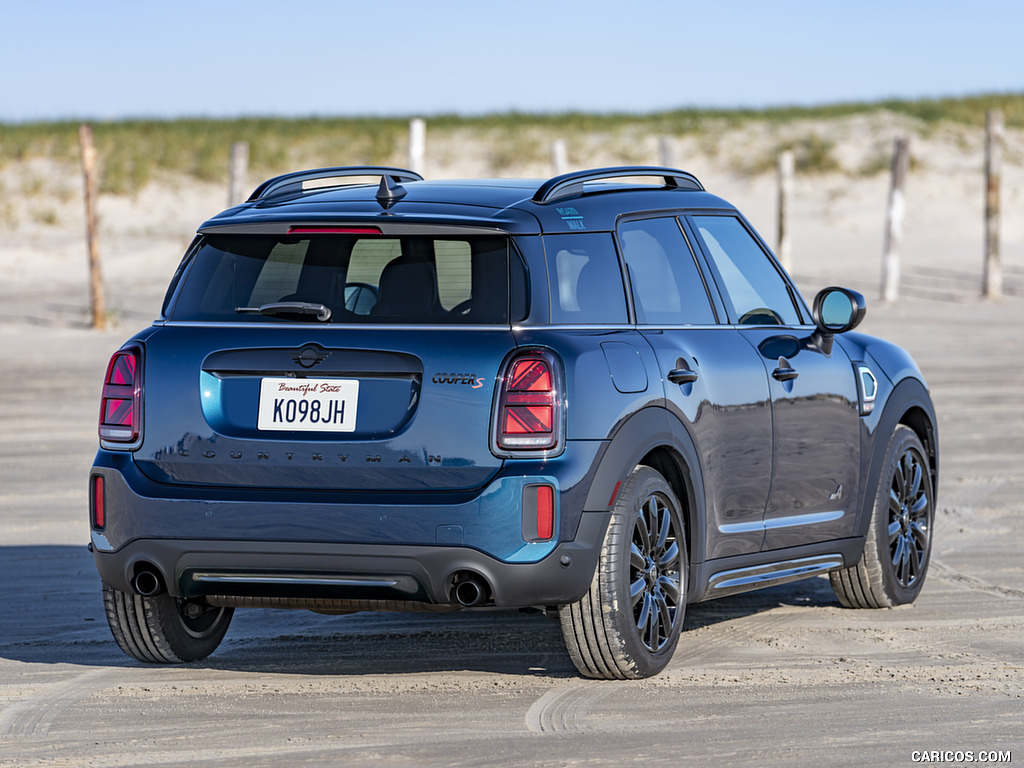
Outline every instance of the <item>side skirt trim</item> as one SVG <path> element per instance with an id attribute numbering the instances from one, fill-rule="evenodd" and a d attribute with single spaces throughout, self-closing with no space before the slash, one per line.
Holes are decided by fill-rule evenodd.
<path id="1" fill-rule="evenodd" d="M 798 580 L 814 575 L 844 567 L 844 559 L 841 553 L 828 554 L 730 570 L 713 574 L 709 579 L 706 598 L 713 598 L 735 593 Z"/>

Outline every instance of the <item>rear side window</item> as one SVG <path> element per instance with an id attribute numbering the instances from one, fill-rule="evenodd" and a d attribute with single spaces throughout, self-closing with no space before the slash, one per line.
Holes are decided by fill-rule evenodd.
<path id="1" fill-rule="evenodd" d="M 624 222 L 619 229 L 619 238 L 623 254 L 629 273 L 638 324 L 653 325 L 702 325 L 715 324 L 716 320 L 700 270 L 675 218 L 665 217 Z"/>
<path id="2" fill-rule="evenodd" d="M 299 237 L 273 236 L 208 236 L 197 249 L 170 317 L 174 320 L 292 322 L 311 318 L 280 311 L 258 313 L 251 311 L 269 305 L 291 302 L 322 305 L 330 310 L 331 323 L 448 323 L 509 324 L 511 306 L 525 306 L 525 297 L 510 297 L 510 269 L 525 269 L 507 237 L 399 237 L 328 234 Z M 517 275 L 513 282 L 521 292 L 526 281 Z"/>
<path id="3" fill-rule="evenodd" d="M 624 288 L 618 260 L 611 235 L 606 233 L 551 235 L 544 238 L 549 284 L 551 322 L 559 324 L 623 324 L 628 322 Z"/>

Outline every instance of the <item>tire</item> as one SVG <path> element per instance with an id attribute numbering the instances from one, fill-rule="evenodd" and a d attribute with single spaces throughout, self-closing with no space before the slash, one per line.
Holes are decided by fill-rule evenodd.
<path id="1" fill-rule="evenodd" d="M 918 596 L 922 588 L 930 559 L 935 508 L 934 489 L 925 448 L 914 431 L 900 424 L 894 432 L 888 445 L 862 556 L 856 565 L 830 573 L 832 587 L 841 604 L 850 608 L 880 608 L 912 603 Z"/>
<path id="2" fill-rule="evenodd" d="M 669 662 L 676 648 L 684 618 L 688 562 L 681 506 L 670 486 L 658 472 L 646 466 L 638 466 L 624 484 L 615 505 L 590 590 L 577 602 L 559 608 L 562 634 L 569 654 L 580 673 L 585 677 L 603 679 L 640 679 L 658 674 Z"/>
<path id="3" fill-rule="evenodd" d="M 233 614 L 233 608 L 213 607 L 201 601 L 177 599 L 165 593 L 149 597 L 126 593 L 103 584 L 103 596 L 107 620 L 114 638 L 121 649 L 127 654 L 141 661 L 152 663 L 181 663 L 199 660 L 207 657 L 218 647 L 226 632 Z"/>

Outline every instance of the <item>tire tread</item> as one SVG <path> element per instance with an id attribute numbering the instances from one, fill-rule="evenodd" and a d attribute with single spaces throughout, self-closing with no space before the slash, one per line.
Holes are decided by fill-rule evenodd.
<path id="1" fill-rule="evenodd" d="M 184 639 L 175 601 L 167 595 L 147 597 L 124 592 L 103 584 L 103 595 L 105 611 L 111 632 L 118 646 L 128 655 L 140 661 L 159 664 L 181 663 L 204 658 L 216 648 L 223 636 L 231 617 L 230 612 L 225 613 L 223 620 L 216 630 L 205 641 L 193 641 Z"/>

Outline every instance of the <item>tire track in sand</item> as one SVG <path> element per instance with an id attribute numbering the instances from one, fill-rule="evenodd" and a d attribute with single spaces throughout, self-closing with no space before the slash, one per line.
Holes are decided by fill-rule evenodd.
<path id="1" fill-rule="evenodd" d="M 41 691 L 0 711 L 0 738 L 19 738 L 46 735 L 55 717 L 65 710 L 86 699 L 105 686 L 108 679 L 114 674 L 115 670 L 106 668 L 95 668 L 77 675 L 70 680 L 44 685 Z"/>
<path id="2" fill-rule="evenodd" d="M 599 703 L 618 690 L 617 686 L 604 681 L 576 681 L 568 685 L 555 688 L 542 695 L 529 709 L 525 716 L 526 725 L 529 731 L 537 733 L 579 733 L 595 730 L 587 724 L 591 707 Z"/>

